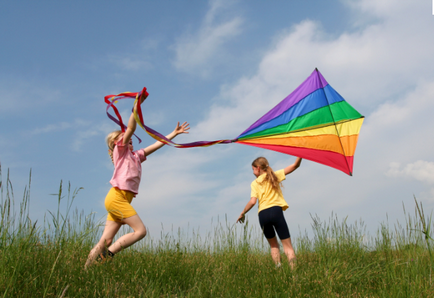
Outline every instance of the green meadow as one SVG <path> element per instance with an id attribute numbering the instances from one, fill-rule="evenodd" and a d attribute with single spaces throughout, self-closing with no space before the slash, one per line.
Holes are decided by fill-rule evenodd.
<path id="1" fill-rule="evenodd" d="M 296 267 L 291 270 L 282 251 L 282 266 L 277 268 L 272 261 L 266 241 L 256 227 L 249 225 L 235 225 L 226 219 L 215 223 L 212 230 L 203 235 L 197 231 L 170 230 L 157 236 L 151 235 L 107 261 L 96 264 L 87 271 L 83 269 L 88 253 L 99 238 L 104 221 L 95 218 L 95 214 L 85 214 L 74 207 L 74 200 L 81 191 L 61 182 L 57 193 L 52 200 L 57 202 L 57 210 L 49 210 L 42 222 L 31 222 L 30 217 L 30 177 L 28 186 L 18 194 L 14 190 L 8 174 L 2 176 L 0 171 L 1 194 L 0 255 L 0 296 L 5 297 L 434 297 L 433 276 L 433 247 L 431 214 L 425 216 L 422 204 L 415 199 L 414 211 L 403 210 L 406 219 L 404 223 L 381 224 L 375 235 L 367 235 L 362 221 L 351 223 L 332 214 L 328 220 L 324 221 L 313 215 L 311 235 L 301 233 L 293 239 L 297 255 Z"/>

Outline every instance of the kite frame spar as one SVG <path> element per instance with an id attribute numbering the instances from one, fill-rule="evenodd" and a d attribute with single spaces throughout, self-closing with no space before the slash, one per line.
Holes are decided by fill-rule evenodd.
<path id="1" fill-rule="evenodd" d="M 156 131 L 144 124 L 140 103 L 134 114 L 137 122 L 150 136 L 159 141 L 178 148 L 204 147 L 219 144 L 236 143 L 258 147 L 300 157 L 338 169 L 352 176 L 354 155 L 360 130 L 364 117 L 346 102 L 328 83 L 317 69 L 298 87 L 289 95 L 236 138 L 231 140 L 203 141 L 181 144 L 175 143 Z M 114 104 L 121 99 L 130 98 L 135 98 L 135 106 L 143 92 L 147 98 L 148 94 L 146 87 L 140 93 L 125 92 L 117 95 L 107 95 L 104 101 L 108 104 L 107 109 L 108 117 L 125 129 L 122 119 Z M 109 114 L 110 106 L 114 109 L 117 119 Z"/>

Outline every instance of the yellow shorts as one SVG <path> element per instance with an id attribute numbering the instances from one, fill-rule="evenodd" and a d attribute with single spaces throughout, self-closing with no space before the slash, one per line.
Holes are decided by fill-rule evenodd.
<path id="1" fill-rule="evenodd" d="M 130 204 L 135 194 L 129 191 L 120 190 L 120 189 L 114 187 L 110 189 L 110 190 L 105 199 L 105 207 L 108 212 L 107 220 L 118 222 L 122 222 L 123 219 L 130 217 L 137 214 L 135 210 Z"/>

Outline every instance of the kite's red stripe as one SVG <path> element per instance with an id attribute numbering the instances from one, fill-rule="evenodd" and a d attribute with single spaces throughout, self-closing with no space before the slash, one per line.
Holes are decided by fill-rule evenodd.
<path id="1" fill-rule="evenodd" d="M 274 145 L 260 144 L 250 143 L 242 141 L 244 142 L 235 142 L 237 143 L 262 148 L 296 156 L 303 158 L 326 165 L 337 169 L 342 171 L 347 174 L 352 175 L 353 163 L 353 156 L 348 156 L 346 157 L 340 154 L 334 152 L 304 148 Z"/>

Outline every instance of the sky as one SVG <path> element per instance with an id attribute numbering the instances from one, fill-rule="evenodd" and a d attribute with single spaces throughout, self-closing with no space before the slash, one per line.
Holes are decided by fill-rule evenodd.
<path id="1" fill-rule="evenodd" d="M 189 1 L 168 1 L 0 1 L 0 137 L 0 159 L 3 182 L 9 172 L 16 200 L 20 200 L 31 175 L 31 219 L 40 221 L 48 211 L 57 211 L 57 198 L 60 182 L 80 190 L 72 206 L 88 215 L 93 212 L 98 219 L 105 219 L 104 199 L 109 189 L 113 166 L 107 152 L 104 136 L 118 128 L 106 115 L 104 96 L 128 91 L 137 92 L 146 86 L 150 94 L 142 106 L 145 124 L 164 134 L 170 133 L 179 121 L 189 121 L 191 128 L 189 135 L 179 135 L 174 141 L 181 143 L 205 140 L 233 139 L 289 94 L 317 68 L 332 87 L 365 117 L 355 156 L 353 176 L 304 159 L 300 168 L 286 177 L 283 193 L 290 207 L 284 213 L 293 238 L 306 231 L 311 234 L 312 215 L 326 221 L 333 215 L 350 223 L 364 221 L 366 233 L 374 236 L 381 223 L 405 223 L 403 206 L 411 213 L 414 209 L 414 196 L 423 203 L 426 214 L 431 214 L 434 204 L 434 141 L 432 136 L 434 101 L 434 19 L 431 0 L 303 0 L 281 1 L 233 0 Z M 250 198 L 250 183 L 254 178 L 250 164 L 257 156 L 265 156 L 275 171 L 295 162 L 295 157 L 239 144 L 221 144 L 205 148 L 180 149 L 166 146 L 149 156 L 144 163 L 141 186 L 133 205 L 147 227 L 150 235 L 155 237 L 171 229 L 210 231 L 217 221 L 228 221 L 232 226 Z M 136 149 L 150 145 L 155 141 L 139 127 L 136 132 L 143 142 L 133 141 Z M 125 100 L 117 105 L 124 118 L 128 118 L 133 102 Z M 256 205 L 248 214 L 249 221 L 258 226 Z"/>

